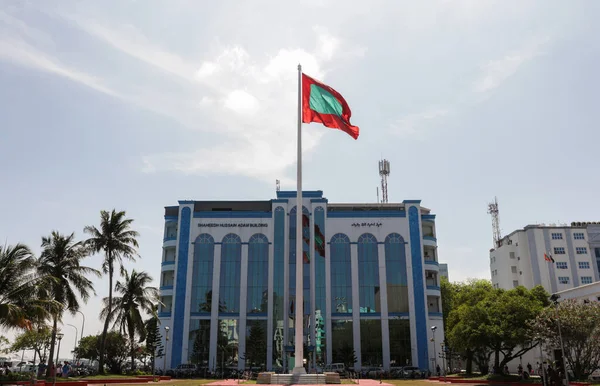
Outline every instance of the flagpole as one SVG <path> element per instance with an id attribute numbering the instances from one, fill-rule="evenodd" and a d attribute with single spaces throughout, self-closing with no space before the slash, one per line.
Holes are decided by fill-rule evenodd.
<path id="1" fill-rule="evenodd" d="M 303 362 L 303 264 L 303 239 L 302 218 L 303 212 L 302 189 L 302 152 L 301 139 L 302 117 L 302 69 L 300 63 L 298 66 L 298 111 L 297 134 L 297 192 L 296 215 L 296 290 L 295 302 L 296 304 L 295 311 L 295 365 L 293 371 L 294 374 L 300 374 L 305 373 Z"/>

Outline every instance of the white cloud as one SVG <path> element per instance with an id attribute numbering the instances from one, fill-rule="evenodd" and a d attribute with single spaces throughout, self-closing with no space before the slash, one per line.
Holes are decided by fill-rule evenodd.
<path id="1" fill-rule="evenodd" d="M 247 92 L 243 90 L 234 90 L 225 98 L 224 105 L 227 108 L 237 113 L 242 114 L 252 114 L 258 111 L 259 106 L 259 102 L 254 96 Z"/>
<path id="2" fill-rule="evenodd" d="M 546 39 L 541 40 L 537 39 L 527 43 L 522 49 L 507 55 L 500 59 L 492 60 L 481 66 L 482 74 L 480 78 L 475 82 L 474 91 L 480 93 L 489 91 L 499 86 L 510 77 L 516 73 L 521 66 L 543 53 L 540 49 L 549 41 Z"/>
<path id="3" fill-rule="evenodd" d="M 423 139 L 427 138 L 427 128 L 431 123 L 440 118 L 447 116 L 452 111 L 447 108 L 432 108 L 422 112 L 408 115 L 402 117 L 391 124 L 390 127 L 391 132 L 404 138 Z"/>

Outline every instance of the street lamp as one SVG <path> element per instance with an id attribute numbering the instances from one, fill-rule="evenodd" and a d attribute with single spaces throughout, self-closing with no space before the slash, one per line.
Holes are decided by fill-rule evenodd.
<path id="1" fill-rule="evenodd" d="M 76 334 L 74 342 L 73 358 L 73 362 L 75 362 L 75 352 L 77 347 L 78 337 L 78 330 L 76 326 L 67 323 L 66 325 L 72 327 L 76 330 Z"/>
<path id="2" fill-rule="evenodd" d="M 165 354 L 163 364 L 163 369 L 166 376 L 166 363 L 167 359 L 168 347 L 169 336 L 168 336 L 170 328 L 167 326 L 164 327 L 166 333 L 165 338 Z"/>
<path id="3" fill-rule="evenodd" d="M 432 339 L 434 351 L 433 370 L 435 372 L 437 368 L 436 366 L 437 362 L 437 357 L 435 339 L 435 333 L 437 329 L 437 326 L 433 326 L 431 327 L 432 333 Z M 439 377 L 439 374 L 438 375 Z"/>
<path id="4" fill-rule="evenodd" d="M 78 310 L 76 312 L 81 314 L 83 319 L 82 324 L 81 330 L 80 341 L 83 337 L 84 331 L 85 320 L 85 316 L 83 312 Z"/>
<path id="5" fill-rule="evenodd" d="M 64 335 L 63 333 L 58 333 L 56 334 L 56 338 L 58 341 L 58 345 L 56 357 L 56 361 L 60 360 L 59 359 L 60 347 L 61 341 Z M 55 367 L 52 369 L 54 374 L 53 381 L 53 386 L 57 385 L 56 384 L 56 362 L 55 362 L 51 364 Z"/>
<path id="6" fill-rule="evenodd" d="M 554 303 L 555 307 L 555 311 L 557 326 L 558 326 L 559 338 L 561 346 L 562 356 L 562 363 L 565 375 L 566 382 L 567 386 L 569 385 L 569 378 L 566 360 L 564 345 L 562 337 L 561 328 L 558 311 L 558 300 L 561 296 L 557 294 L 552 294 L 550 300 Z"/>

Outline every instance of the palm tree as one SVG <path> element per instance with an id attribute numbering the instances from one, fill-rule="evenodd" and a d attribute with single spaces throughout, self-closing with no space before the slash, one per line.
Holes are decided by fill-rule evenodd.
<path id="1" fill-rule="evenodd" d="M 116 292 L 122 296 L 112 298 L 114 309 L 109 304 L 109 298 L 104 298 L 104 307 L 101 313 L 101 318 L 105 318 L 109 321 L 114 321 L 113 328 L 118 328 L 122 333 L 126 333 L 130 339 L 131 361 L 131 369 L 135 370 L 135 335 L 137 334 L 140 338 L 140 343 L 146 339 L 146 330 L 144 321 L 142 317 L 142 312 L 152 315 L 156 312 L 155 303 L 158 302 L 159 294 L 157 288 L 149 286 L 153 279 L 149 274 L 143 271 L 137 273 L 134 269 L 129 276 L 126 270 L 122 272 L 124 277 L 124 281 L 118 281 L 115 288 Z"/>
<path id="2" fill-rule="evenodd" d="M 0 246 L 0 327 L 7 328 L 13 328 L 18 327 L 23 328 L 29 326 L 30 322 L 25 307 L 32 298 L 32 290 L 34 283 L 33 269 L 35 266 L 35 259 L 28 247 L 22 244 L 17 244 L 13 246 L 8 245 Z"/>
<path id="3" fill-rule="evenodd" d="M 50 377 L 50 370 L 54 363 L 54 351 L 57 329 L 57 324 L 65 310 L 74 315 L 80 309 L 79 297 L 86 303 L 91 294 L 95 294 L 92 282 L 87 277 L 90 273 L 100 277 L 100 272 L 92 268 L 81 265 L 81 261 L 90 254 L 90 250 L 81 242 L 75 242 L 74 232 L 67 237 L 54 230 L 49 237 L 42 237 L 42 251 L 37 266 L 37 272 L 40 282 L 38 294 L 54 300 L 62 305 L 57 309 L 51 310 L 53 323 L 49 357 L 49 366 L 46 374 Z"/>
<path id="4" fill-rule="evenodd" d="M 136 239 L 139 233 L 131 229 L 132 219 L 127 219 L 125 211 L 116 212 L 115 208 L 110 212 L 102 210 L 100 213 L 101 217 L 100 230 L 93 226 L 85 226 L 84 231 L 92 236 L 85 242 L 96 252 L 104 252 L 104 260 L 102 266 L 103 272 L 108 274 L 109 278 L 109 293 L 107 305 L 109 311 L 113 309 L 113 281 L 115 262 L 123 269 L 123 258 L 134 260 L 137 255 L 137 251 L 138 243 Z M 109 318 L 106 318 L 100 342 L 99 359 L 99 370 L 100 374 L 104 373 L 105 350 L 106 336 L 109 325 Z"/>

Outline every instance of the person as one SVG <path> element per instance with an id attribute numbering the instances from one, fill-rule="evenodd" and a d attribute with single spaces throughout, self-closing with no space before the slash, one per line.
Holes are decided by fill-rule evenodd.
<path id="1" fill-rule="evenodd" d="M 441 370 L 439 365 L 439 363 L 436 367 L 437 376 L 440 376 L 441 374 Z"/>
<path id="2" fill-rule="evenodd" d="M 65 361 L 63 366 L 62 369 L 62 375 L 64 378 L 68 378 L 69 377 L 70 367 L 69 362 Z"/>
<path id="3" fill-rule="evenodd" d="M 522 375 L 523 369 L 523 368 L 522 364 L 519 364 L 518 367 L 518 374 L 521 375 Z"/>
<path id="4" fill-rule="evenodd" d="M 532 370 L 533 370 L 532 366 L 529 362 L 527 365 L 528 373 L 531 374 L 532 374 Z"/>

